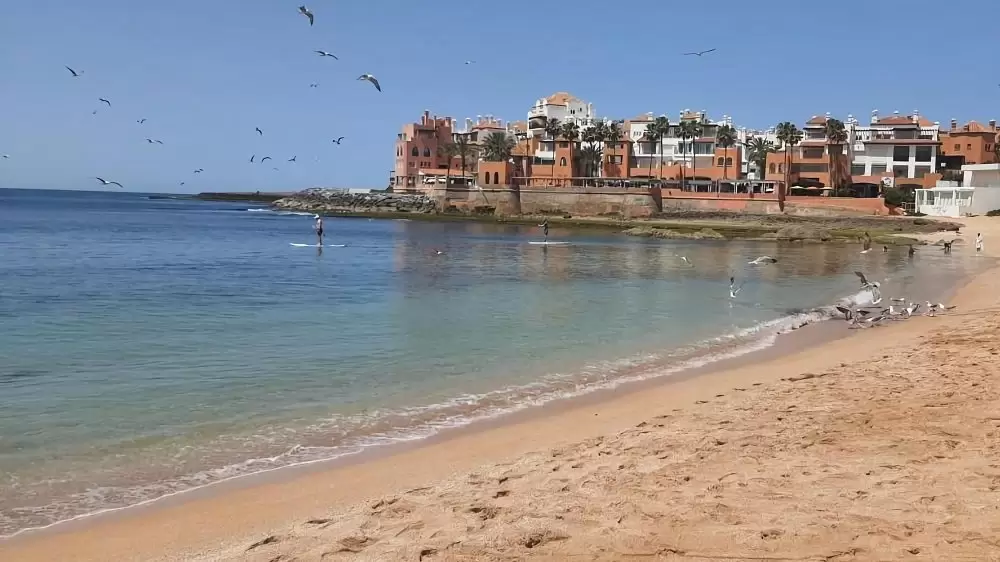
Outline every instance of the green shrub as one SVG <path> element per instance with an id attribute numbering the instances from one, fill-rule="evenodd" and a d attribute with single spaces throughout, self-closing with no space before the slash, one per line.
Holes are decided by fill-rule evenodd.
<path id="1" fill-rule="evenodd" d="M 996 209 L 987 212 L 986 215 L 991 217 L 996 216 L 1000 216 L 1000 209 Z"/>
<path id="2" fill-rule="evenodd" d="M 914 195 L 913 191 L 907 191 L 891 188 L 884 191 L 884 204 L 888 207 L 897 207 L 901 206 L 905 203 L 910 203 L 914 202 Z"/>

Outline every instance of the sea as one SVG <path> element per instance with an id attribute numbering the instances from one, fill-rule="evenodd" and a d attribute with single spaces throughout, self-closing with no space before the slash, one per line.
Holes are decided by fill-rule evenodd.
<path id="1" fill-rule="evenodd" d="M 779 334 L 810 323 L 833 322 L 835 303 L 871 301 L 854 271 L 881 282 L 884 298 L 901 295 L 920 301 L 943 294 L 986 265 L 958 246 L 951 256 L 929 246 L 908 257 L 905 247 L 860 254 L 860 246 L 645 239 L 605 230 L 551 230 L 546 247 L 539 228 L 478 222 L 327 218 L 326 248 L 291 246 L 315 243 L 312 216 L 254 205 L 132 193 L 0 189 L 0 537 L 105 511 L 121 509 L 237 477 L 353 455 L 396 443 L 417 441 L 458 427 L 641 380 L 663 377 L 772 346 Z M 764 254 L 779 259 L 774 265 L 752 266 L 746 262 Z M 742 289 L 730 298 L 730 276 Z"/>

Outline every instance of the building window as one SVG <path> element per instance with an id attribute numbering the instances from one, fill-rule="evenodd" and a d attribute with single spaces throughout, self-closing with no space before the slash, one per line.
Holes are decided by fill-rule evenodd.
<path id="1" fill-rule="evenodd" d="M 970 143 L 971 144 L 967 144 L 966 148 L 968 149 L 966 150 L 972 150 L 972 144 Z"/>
<path id="2" fill-rule="evenodd" d="M 414 166 L 415 168 L 416 163 L 412 161 L 409 162 L 409 167 L 413 168 Z"/>
<path id="3" fill-rule="evenodd" d="M 930 162 L 932 157 L 932 147 L 928 146 L 917 146 L 915 149 L 915 160 L 918 162 Z"/>
<path id="4" fill-rule="evenodd" d="M 733 164 L 733 160 L 731 157 L 727 157 L 725 162 L 725 166 L 730 166 L 730 168 Z"/>
<path id="5" fill-rule="evenodd" d="M 561 167 L 565 167 L 567 164 L 566 158 L 565 157 L 561 157 L 559 161 L 559 166 Z"/>
<path id="6" fill-rule="evenodd" d="M 776 165 L 773 163 L 772 162 L 769 166 L 769 173 L 776 173 Z"/>
<path id="7" fill-rule="evenodd" d="M 567 148 L 569 147 L 569 143 L 564 141 L 560 141 L 562 142 L 559 142 L 559 148 Z"/>
<path id="8" fill-rule="evenodd" d="M 717 161 L 717 165 L 719 166 L 723 166 L 725 162 L 725 160 L 723 157 L 719 157 Z"/>
<path id="9" fill-rule="evenodd" d="M 783 164 L 778 164 L 778 173 L 783 173 Z"/>
<path id="10" fill-rule="evenodd" d="M 431 156 L 431 152 L 429 148 L 425 147 L 423 152 L 423 156 L 425 157 L 429 157 Z"/>
<path id="11" fill-rule="evenodd" d="M 930 167 L 916 166 L 914 170 L 914 178 L 923 178 L 926 174 L 930 173 Z"/>
<path id="12" fill-rule="evenodd" d="M 483 180 L 484 184 L 489 184 L 489 172 L 487 171 L 488 172 L 484 172 L 484 175 Z"/>
<path id="13" fill-rule="evenodd" d="M 411 151 L 411 156 L 415 157 L 419 157 L 419 150 L 417 147 L 413 147 Z"/>
<path id="14" fill-rule="evenodd" d="M 887 171 L 887 164 L 871 164 L 871 175 L 879 175 Z"/>
<path id="15" fill-rule="evenodd" d="M 790 168 L 792 173 L 823 173 L 827 172 L 827 164 L 807 163 L 800 163 L 796 164 L 792 164 Z"/>
<path id="16" fill-rule="evenodd" d="M 892 171 L 894 177 L 903 178 L 909 178 L 909 171 L 907 166 L 894 166 Z"/>
<path id="17" fill-rule="evenodd" d="M 611 164 L 619 164 L 619 165 L 623 163 L 623 156 L 621 155 L 612 155 L 607 158 L 607 162 Z"/>
<path id="18" fill-rule="evenodd" d="M 991 144 L 987 143 L 985 146 L 985 150 L 988 152 L 992 151 L 993 150 L 993 146 Z"/>
<path id="19" fill-rule="evenodd" d="M 908 161 L 910 154 L 910 146 L 893 146 L 893 161 Z"/>
<path id="20" fill-rule="evenodd" d="M 807 148 L 803 150 L 803 158 L 815 159 L 823 157 L 823 148 Z"/>
<path id="21" fill-rule="evenodd" d="M 961 149 L 961 145 L 959 144 L 955 144 L 954 146 L 954 150 L 956 151 L 960 151 Z"/>
<path id="22" fill-rule="evenodd" d="M 852 164 L 850 168 L 850 172 L 852 176 L 861 176 L 865 175 L 865 164 Z"/>
<path id="23" fill-rule="evenodd" d="M 495 184 L 499 184 L 499 177 L 498 172 L 494 172 L 493 179 L 493 183 Z"/>

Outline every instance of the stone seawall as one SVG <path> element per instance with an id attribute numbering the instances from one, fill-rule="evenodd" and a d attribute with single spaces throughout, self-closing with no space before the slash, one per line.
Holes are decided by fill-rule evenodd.
<path id="1" fill-rule="evenodd" d="M 354 193 L 338 190 L 315 188 L 300 192 L 273 202 L 274 207 L 285 210 L 332 214 L 396 214 L 403 213 L 428 214 L 436 212 L 438 208 L 433 198 L 425 195 L 384 193 Z"/>

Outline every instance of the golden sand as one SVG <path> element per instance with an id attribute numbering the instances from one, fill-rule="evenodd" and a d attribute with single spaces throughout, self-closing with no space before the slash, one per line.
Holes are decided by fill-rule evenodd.
<path id="1" fill-rule="evenodd" d="M 245 560 L 267 562 L 338 560 L 726 560 L 1000 560 L 1000 283 L 995 269 L 974 279 L 953 301 L 959 308 L 934 318 L 919 317 L 882 328 L 857 331 L 848 337 L 779 358 L 631 392 L 612 393 L 606 400 L 557 409 L 536 418 L 472 432 L 367 462 L 214 493 L 1 543 L 1 560 Z M 1000 238 L 1000 219 L 969 219 L 963 238 L 984 232 L 987 253 Z"/>

